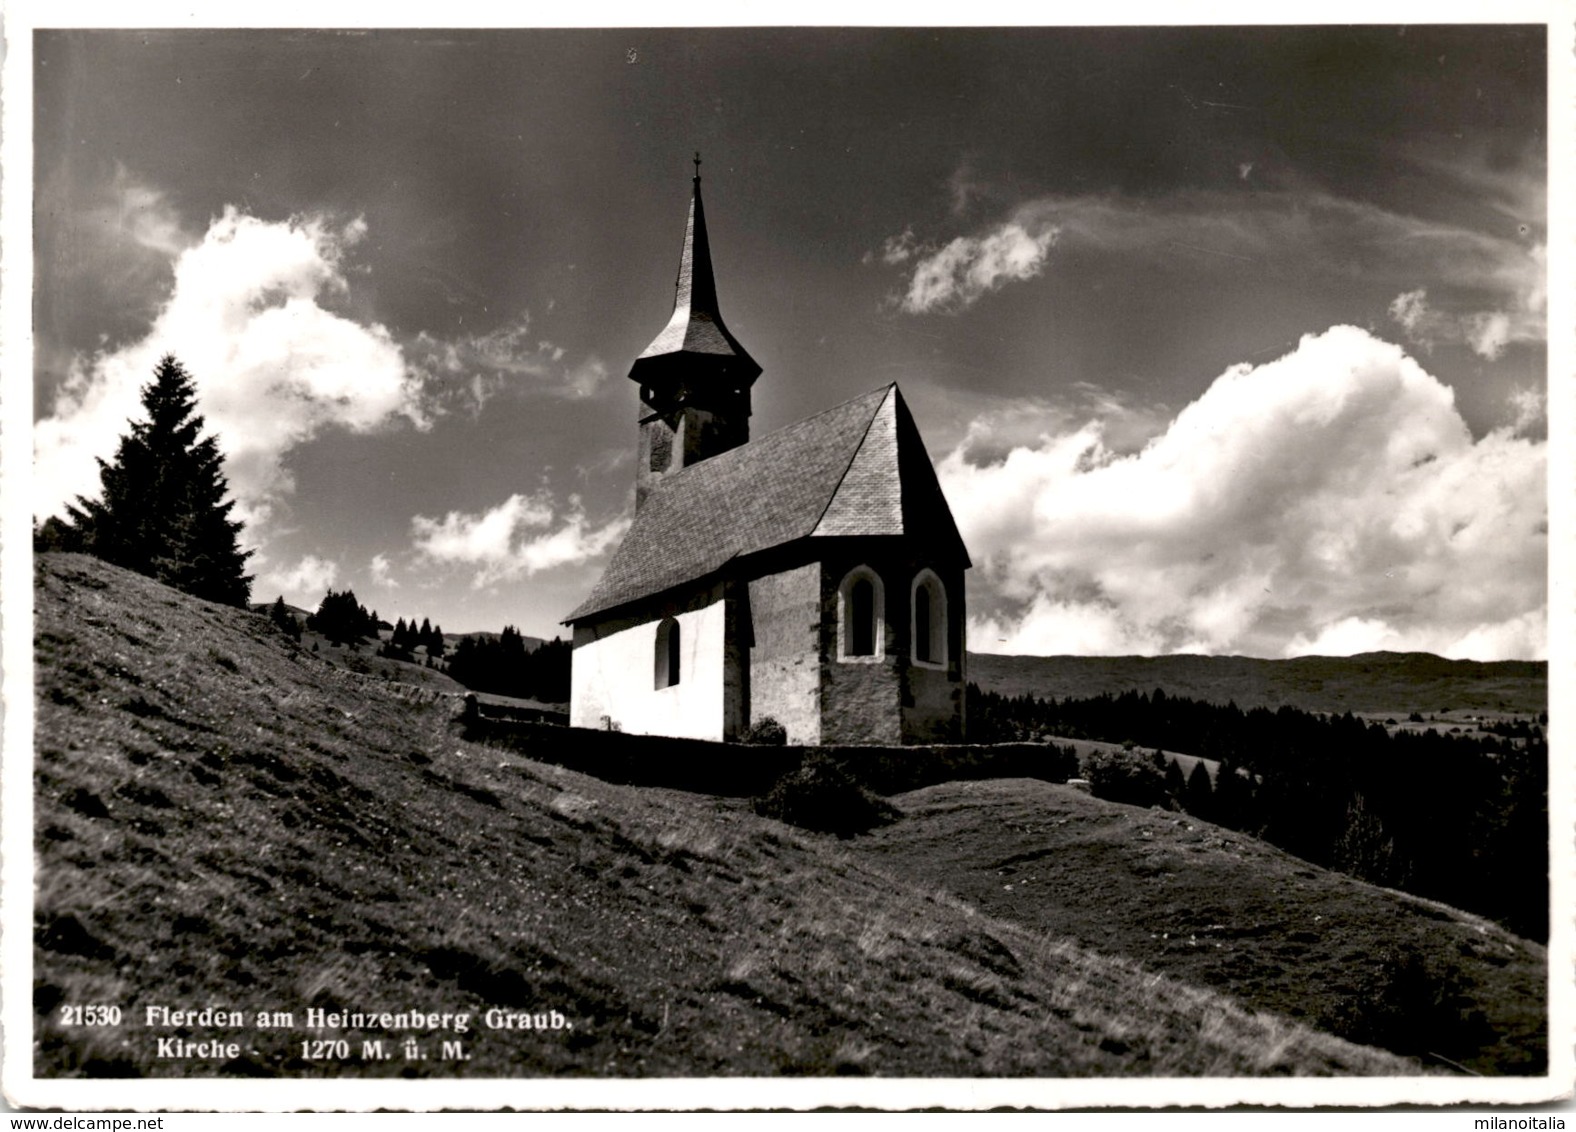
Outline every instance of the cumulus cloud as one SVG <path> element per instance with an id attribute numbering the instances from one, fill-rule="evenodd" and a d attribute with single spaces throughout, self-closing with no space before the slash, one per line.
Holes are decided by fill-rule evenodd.
<path id="1" fill-rule="evenodd" d="M 418 378 L 407 371 L 401 349 L 382 325 L 359 322 L 330 308 L 348 288 L 344 265 L 348 250 L 366 234 L 360 219 L 340 224 L 320 214 L 267 222 L 228 206 L 200 239 L 181 249 L 172 237 L 173 285 L 148 334 L 131 344 L 74 361 L 49 414 L 35 426 L 35 512 L 57 512 L 77 494 L 97 495 L 96 457 L 111 455 L 129 420 L 142 417 L 139 392 L 162 354 L 173 351 L 192 375 L 208 430 L 218 436 L 238 512 L 254 536 L 294 485 L 283 458 L 328 427 L 368 433 L 402 417 L 425 427 Z M 148 240 L 165 240 L 162 222 L 148 226 Z"/>
<path id="2" fill-rule="evenodd" d="M 551 494 L 545 490 L 532 495 L 514 494 L 496 507 L 476 515 L 452 510 L 440 520 L 417 515 L 411 520 L 415 551 L 429 562 L 471 569 L 473 589 L 529 576 L 558 567 L 578 564 L 603 554 L 613 547 L 628 529 L 629 519 L 621 518 L 600 526 L 591 525 L 578 495 L 571 495 L 562 516 L 557 513 Z"/>
<path id="3" fill-rule="evenodd" d="M 1334 327 L 1270 364 L 1232 367 L 1142 449 L 1125 455 L 1109 446 L 1098 414 L 1002 449 L 983 420 L 937 468 L 976 564 L 974 647 L 1006 652 L 1123 654 L 1186 651 L 1272 656 L 1412 648 L 1481 660 L 1546 652 L 1546 445 L 1502 428 L 1474 442 L 1447 389 L 1398 347 L 1353 327 Z"/>
<path id="4" fill-rule="evenodd" d="M 282 595 L 287 603 L 304 608 L 315 609 L 328 589 L 336 583 L 341 571 L 337 562 L 310 554 L 304 556 L 293 565 L 260 569 L 253 588 L 254 596 L 260 599 L 263 595 L 272 594 Z"/>
<path id="5" fill-rule="evenodd" d="M 1008 221 L 979 236 L 957 237 L 941 248 L 919 255 L 900 305 L 908 314 L 964 309 L 988 293 L 1012 281 L 1026 280 L 1039 274 L 1060 230 L 1053 225 L 1015 220 Z"/>

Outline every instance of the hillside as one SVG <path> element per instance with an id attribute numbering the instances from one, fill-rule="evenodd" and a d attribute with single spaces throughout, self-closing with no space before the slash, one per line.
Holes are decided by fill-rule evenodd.
<path id="1" fill-rule="evenodd" d="M 671 791 L 622 787 L 454 738 L 452 699 L 343 672 L 287 641 L 261 616 L 190 599 L 143 578 L 77 555 L 40 555 L 37 570 L 35 1069 L 41 1076 L 926 1074 L 945 1075 L 1416 1074 L 1417 1064 L 1329 1036 L 963 902 L 939 883 L 911 881 L 867 849 L 755 817 L 742 803 Z M 470 1013 L 469 1031 L 305 1030 L 311 1009 Z M 279 1029 L 141 1026 L 147 1006 L 290 1012 Z M 489 1007 L 566 1020 L 559 1029 L 488 1029 L 481 1021 Z M 71 1004 L 117 1004 L 127 1021 L 99 1028 L 64 1025 Z M 166 1056 L 158 1037 L 238 1045 L 185 1059 Z M 361 1060 L 361 1038 L 386 1039 L 391 1058 Z M 469 1060 L 441 1060 L 441 1040 L 458 1038 Z M 399 1051 L 412 1035 L 429 1058 L 407 1061 Z M 307 1039 L 349 1039 L 347 1047 L 307 1046 Z"/>
<path id="2" fill-rule="evenodd" d="M 967 658 L 969 679 L 986 690 L 1010 696 L 1029 694 L 1042 698 L 1088 697 L 1127 691 L 1151 692 L 1159 686 L 1169 694 L 1219 703 L 1234 701 L 1242 708 L 1288 704 L 1310 711 L 1405 716 L 1414 711 L 1427 715 L 1484 711 L 1534 716 L 1548 707 L 1547 663 L 1527 661 L 1483 662 L 1450 660 L 1423 653 L 1371 653 L 1348 657 L 1308 657 L 1285 660 L 1202 656 L 1123 657 L 1013 656 L 970 652 Z"/>
<path id="3" fill-rule="evenodd" d="M 1065 786 L 1020 779 L 941 784 L 894 798 L 906 819 L 870 836 L 868 856 L 914 883 L 941 885 L 992 917 L 1140 961 L 1147 969 L 1233 995 L 1241 1004 L 1335 1028 L 1376 1021 L 1362 1014 L 1392 1007 L 1413 1012 L 1419 1055 L 1438 1054 L 1479 1073 L 1542 1073 L 1545 1065 L 1546 949 L 1477 916 L 1321 869 L 1253 838 L 1181 814 L 1108 803 Z M 1404 968 L 1408 955 L 1432 985 L 1411 988 L 1383 982 L 1386 962 Z M 1451 987 L 1459 1001 L 1437 1010 L 1433 997 L 1441 986 Z"/>

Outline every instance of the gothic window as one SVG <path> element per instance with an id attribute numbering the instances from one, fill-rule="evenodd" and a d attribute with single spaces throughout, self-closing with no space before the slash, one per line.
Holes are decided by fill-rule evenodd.
<path id="1" fill-rule="evenodd" d="M 839 621 L 839 660 L 879 659 L 883 653 L 884 595 L 880 577 L 867 567 L 861 565 L 850 572 L 839 587 L 838 603 Z"/>
<path id="2" fill-rule="evenodd" d="M 912 660 L 924 666 L 944 667 L 947 662 L 947 616 L 945 591 L 938 577 L 930 569 L 924 569 L 915 577 L 912 592 L 912 622 L 911 626 Z"/>
<path id="3" fill-rule="evenodd" d="M 681 631 L 679 623 L 671 616 L 659 622 L 655 640 L 655 663 L 654 686 L 658 690 L 679 684 L 680 680 Z"/>

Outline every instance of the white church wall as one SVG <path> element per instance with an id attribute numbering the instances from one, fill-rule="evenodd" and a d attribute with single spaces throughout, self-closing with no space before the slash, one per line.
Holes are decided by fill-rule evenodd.
<path id="1" fill-rule="evenodd" d="M 659 689 L 655 687 L 655 660 L 659 617 L 634 625 L 577 627 L 572 663 L 571 726 L 603 728 L 609 718 L 620 731 L 722 741 L 724 737 L 725 604 L 718 599 L 702 607 L 674 614 L 679 627 L 681 667 L 679 683 Z"/>

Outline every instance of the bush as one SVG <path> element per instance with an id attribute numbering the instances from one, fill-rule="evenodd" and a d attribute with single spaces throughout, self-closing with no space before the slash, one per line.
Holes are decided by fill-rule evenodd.
<path id="1" fill-rule="evenodd" d="M 1106 800 L 1140 806 L 1165 805 L 1167 800 L 1165 777 L 1149 757 L 1133 749 L 1111 750 L 1100 749 L 1092 752 L 1086 760 L 1084 775 L 1090 782 L 1091 793 Z"/>
<path id="2" fill-rule="evenodd" d="M 1452 1058 L 1469 1057 L 1495 1037 L 1482 1011 L 1473 1008 L 1462 973 L 1453 963 L 1437 967 L 1411 946 L 1382 953 L 1360 977 L 1354 994 L 1331 1007 L 1322 1020 L 1325 1026 L 1339 1036 L 1361 1044 L 1377 1046 L 1406 1055 L 1440 1055 Z"/>
<path id="3" fill-rule="evenodd" d="M 1048 745 L 1044 767 L 1037 772 L 1037 776 L 1047 781 L 1058 783 L 1063 783 L 1080 776 L 1080 762 L 1076 747 L 1071 744 L 1053 744 Z"/>
<path id="4" fill-rule="evenodd" d="M 787 736 L 786 728 L 773 717 L 767 715 L 751 725 L 746 732 L 743 740 L 746 744 L 772 746 L 787 746 Z"/>
<path id="5" fill-rule="evenodd" d="M 755 813 L 806 829 L 832 833 L 847 838 L 895 821 L 901 815 L 896 809 L 855 782 L 840 766 L 824 755 L 812 753 L 795 769 L 778 779 L 765 795 L 752 800 Z"/>

